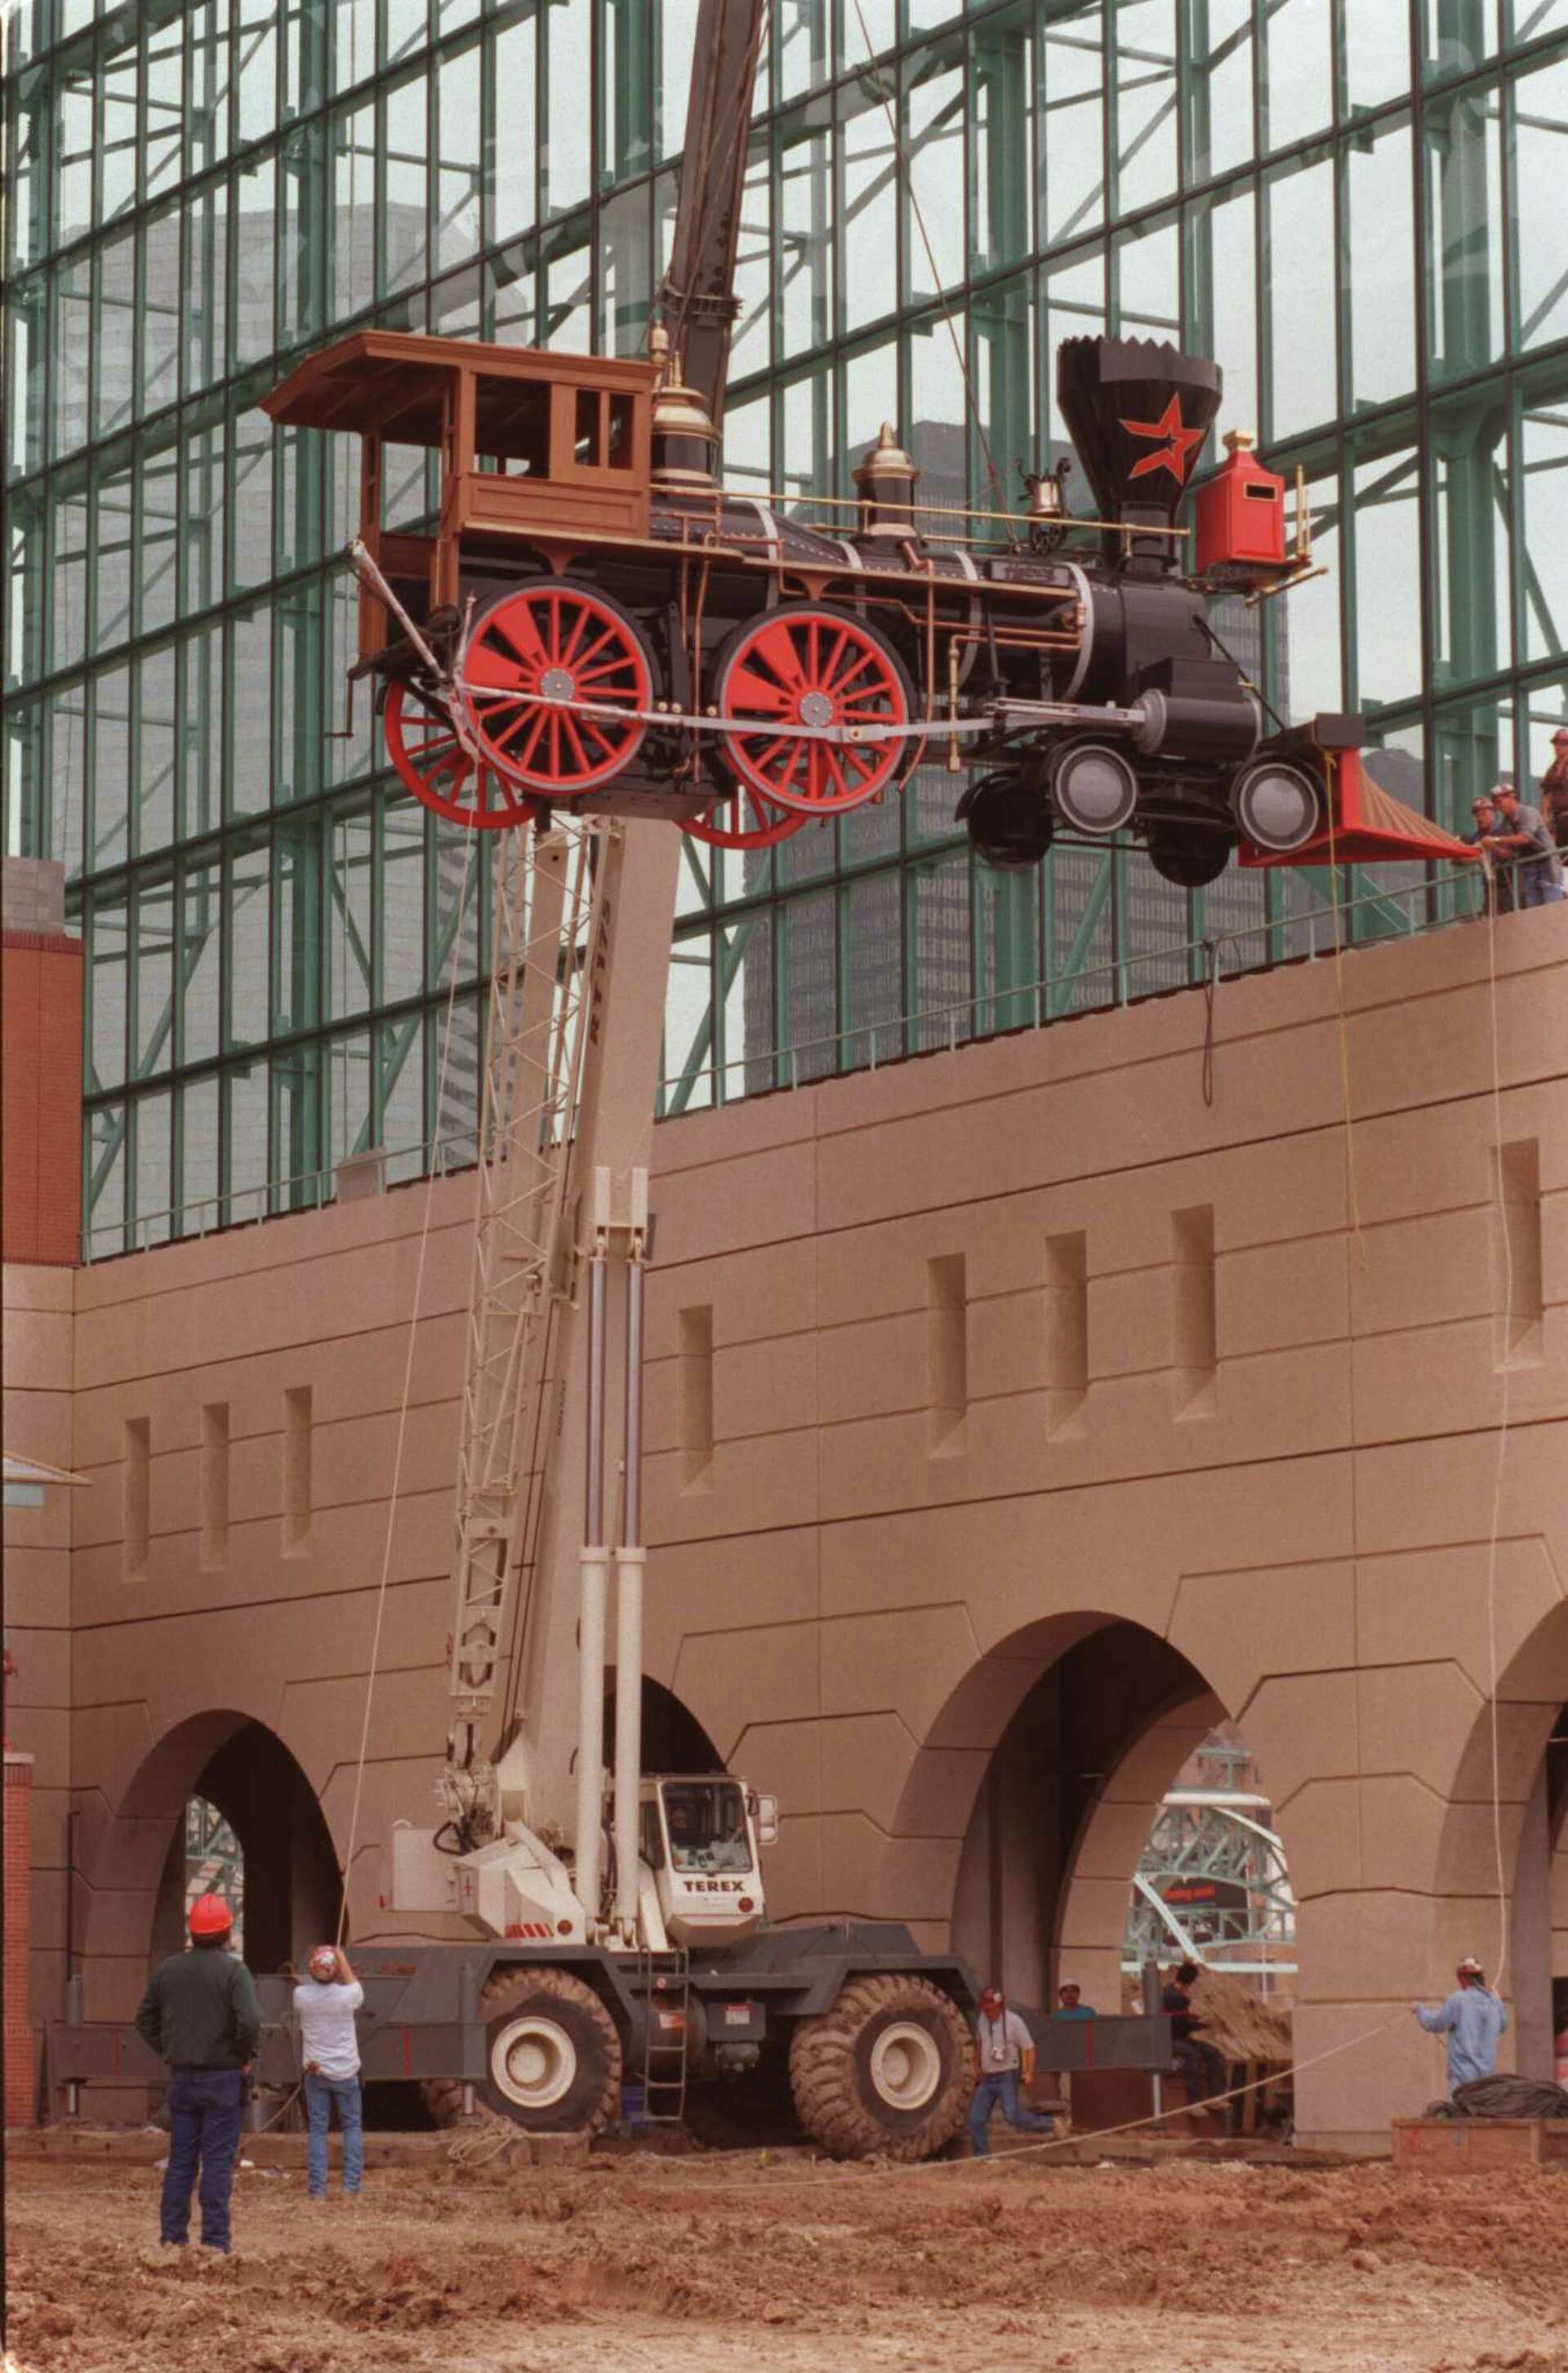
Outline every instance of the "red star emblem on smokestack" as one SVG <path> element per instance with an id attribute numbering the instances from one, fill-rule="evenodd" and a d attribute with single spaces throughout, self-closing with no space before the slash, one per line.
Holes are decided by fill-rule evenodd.
<path id="1" fill-rule="evenodd" d="M 1145 455 L 1133 464 L 1128 474 L 1131 480 L 1163 468 L 1168 470 L 1180 486 L 1184 485 L 1190 455 L 1202 442 L 1207 430 L 1203 427 L 1188 428 L 1183 425 L 1178 396 L 1173 393 L 1160 420 L 1152 424 L 1123 419 L 1119 424 L 1129 436 L 1141 438 L 1165 440 L 1162 450 Z"/>

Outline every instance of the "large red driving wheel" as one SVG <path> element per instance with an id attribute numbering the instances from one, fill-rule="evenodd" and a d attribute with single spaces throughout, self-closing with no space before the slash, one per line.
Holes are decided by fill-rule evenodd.
<path id="1" fill-rule="evenodd" d="M 393 767 L 407 789 L 425 805 L 453 823 L 482 829 L 497 829 L 538 820 L 539 804 L 486 766 L 476 766 L 461 745 L 447 710 L 395 678 L 388 685 L 383 713 L 383 735 Z"/>
<path id="2" fill-rule="evenodd" d="M 691 836 L 709 846 L 731 849 L 763 849 L 776 845 L 801 829 L 807 820 L 802 813 L 778 810 L 745 786 L 737 786 L 729 795 L 721 794 L 702 816 L 685 819 L 683 827 Z"/>
<path id="3" fill-rule="evenodd" d="M 745 720 L 744 730 L 725 732 L 721 744 L 725 764 L 744 782 L 775 805 L 818 816 L 851 810 L 874 798 L 896 776 L 907 747 L 902 736 L 857 742 L 802 738 L 798 728 L 853 730 L 909 723 L 914 705 L 909 681 L 893 648 L 875 629 L 849 614 L 807 602 L 778 606 L 737 633 L 720 660 L 713 696 L 722 718 Z"/>
<path id="4" fill-rule="evenodd" d="M 535 795 L 568 800 L 610 780 L 630 762 L 645 737 L 653 690 L 652 664 L 637 627 L 617 603 L 594 588 L 553 577 L 536 579 L 497 597 L 474 620 L 461 654 L 458 673 L 476 740 L 497 770 Z"/>

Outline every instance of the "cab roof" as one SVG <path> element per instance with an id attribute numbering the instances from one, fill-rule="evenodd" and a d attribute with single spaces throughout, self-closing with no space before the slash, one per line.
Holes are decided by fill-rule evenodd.
<path id="1" fill-rule="evenodd" d="M 538 400 L 532 391 L 552 383 L 650 394 L 657 374 L 653 364 L 640 359 L 581 356 L 392 331 L 356 332 L 304 359 L 261 403 L 276 425 L 348 431 L 405 444 L 435 446 L 441 442 L 445 402 L 456 375 L 463 369 L 479 374 L 477 450 L 490 450 L 487 436 L 500 445 Z"/>

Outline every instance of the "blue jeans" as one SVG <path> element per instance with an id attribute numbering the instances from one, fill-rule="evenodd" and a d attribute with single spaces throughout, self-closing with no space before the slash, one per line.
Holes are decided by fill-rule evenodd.
<path id="1" fill-rule="evenodd" d="M 1562 881 L 1554 881 L 1546 866 L 1539 864 L 1527 864 L 1520 870 L 1520 899 L 1522 906 L 1527 908 L 1562 901 L 1568 894 Z"/>
<path id="2" fill-rule="evenodd" d="M 188 2240 L 192 2193 L 200 2169 L 201 2240 L 204 2246 L 227 2251 L 230 2245 L 229 2204 L 235 2160 L 240 2134 L 244 2080 L 240 2071 L 174 2066 L 167 2099 L 170 2121 L 170 2145 L 160 2205 L 160 2239 L 181 2246 Z"/>
<path id="3" fill-rule="evenodd" d="M 977 2156 L 989 2155 L 988 2129 L 993 2108 L 1000 2103 L 1009 2122 L 1018 2131 L 1046 2133 L 1054 2132 L 1054 2120 L 1019 2101 L 1020 2072 L 1016 2068 L 983 2075 L 977 2082 L 967 2118 L 971 2143 Z"/>
<path id="4" fill-rule="evenodd" d="M 346 2194 L 359 2192 L 363 2170 L 361 2091 L 359 2076 L 341 2079 L 309 2074 L 303 2078 L 309 2120 L 308 2161 L 309 2192 L 312 2198 L 324 2198 L 328 2186 L 328 2137 L 333 2102 L 336 2100 L 343 2138 L 343 2190 Z"/>

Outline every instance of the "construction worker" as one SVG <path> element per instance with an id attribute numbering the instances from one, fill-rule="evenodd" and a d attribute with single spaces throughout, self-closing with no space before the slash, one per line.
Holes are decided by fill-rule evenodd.
<path id="1" fill-rule="evenodd" d="M 1447 2034 L 1447 2078 L 1450 2096 L 1461 2085 L 1494 2075 L 1498 2040 L 1509 2026 L 1508 2014 L 1497 1994 L 1487 1987 L 1481 1964 L 1472 1957 L 1466 1957 L 1457 1966 L 1457 1989 L 1438 2007 L 1417 2005 L 1412 2006 L 1419 2024 L 1428 2032 Z"/>
<path id="2" fill-rule="evenodd" d="M 160 2205 L 160 2241 L 167 2247 L 183 2247 L 188 2240 L 192 2193 L 200 2174 L 201 2247 L 226 2254 L 230 2249 L 230 2195 L 248 2075 L 260 2040 L 261 2015 L 251 1972 L 231 1948 L 232 1913 L 224 1899 L 211 1892 L 198 1897 L 189 1911 L 190 1950 L 167 1958 L 154 1973 L 135 2020 L 142 2039 L 170 2065 L 170 2142 Z"/>
<path id="3" fill-rule="evenodd" d="M 1201 1974 L 1199 1965 L 1189 1960 L 1180 1963 L 1162 1993 L 1162 2010 L 1171 2017 L 1174 2055 L 1177 2065 L 1195 2088 L 1194 2107 L 1225 2091 L 1225 2061 L 1216 2047 L 1197 2033 L 1208 2021 L 1192 2011 L 1192 1989 Z"/>
<path id="4" fill-rule="evenodd" d="M 357 2194 L 362 2182 L 363 2157 L 360 2064 L 355 2019 L 365 1997 L 341 1946 L 322 1944 L 312 1949 L 308 1959 L 309 1980 L 295 1986 L 293 2006 L 299 2024 L 309 2129 L 308 2183 L 310 2199 L 325 2200 L 328 2187 L 328 2139 L 333 2104 L 335 2100 L 343 2139 L 342 2189 L 345 2197 Z"/>
<path id="5" fill-rule="evenodd" d="M 1058 2005 L 1052 2015 L 1055 2019 L 1079 2021 L 1093 2020 L 1097 2016 L 1095 2006 L 1082 2002 L 1082 1989 L 1075 1981 L 1062 1982 L 1058 1991 Z"/>
<path id="6" fill-rule="evenodd" d="M 993 2108 L 1000 2103 L 1010 2123 L 1019 2131 L 1047 2133 L 1054 2132 L 1054 2120 L 1020 2102 L 1020 2089 L 1032 2083 L 1036 2055 L 1030 2030 L 1021 2016 L 1008 2006 L 1000 1990 L 989 1986 L 980 1993 L 975 2034 L 976 2085 L 968 2116 L 969 2133 L 975 2156 L 989 2156 L 989 2123 Z"/>

